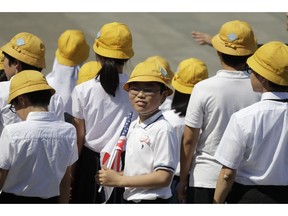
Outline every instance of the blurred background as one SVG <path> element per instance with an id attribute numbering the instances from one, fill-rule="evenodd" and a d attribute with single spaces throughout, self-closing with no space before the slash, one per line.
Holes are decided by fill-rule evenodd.
<path id="1" fill-rule="evenodd" d="M 153 55 L 159 55 L 167 59 L 170 63 L 171 69 L 175 72 L 180 61 L 192 57 L 199 58 L 207 64 L 210 76 L 214 75 L 220 67 L 219 61 L 215 50 L 211 47 L 198 45 L 191 36 L 192 31 L 199 31 L 208 33 L 213 35 L 218 33 L 219 29 L 225 22 L 237 19 L 248 22 L 254 30 L 255 35 L 259 43 L 265 43 L 273 40 L 277 40 L 288 44 L 288 32 L 286 29 L 286 12 L 280 12 L 266 13 L 260 12 L 250 13 L 190 12 L 165 12 L 145 13 L 121 12 L 117 13 L 99 12 L 54 13 L 50 12 L 32 13 L 26 12 L 8 13 L 2 12 L 0 15 L 1 25 L 0 44 L 1 46 L 8 42 L 15 35 L 24 31 L 32 33 L 38 36 L 44 41 L 46 48 L 46 61 L 47 67 L 43 72 L 46 74 L 51 71 L 57 47 L 57 41 L 62 32 L 68 29 L 77 29 L 82 30 L 85 34 L 90 47 L 90 55 L 88 60 L 95 60 L 95 56 L 92 48 L 96 36 L 102 25 L 115 21 L 122 22 L 128 25 L 133 35 L 133 44 L 135 55 L 127 65 L 126 71 L 129 75 L 136 64 Z"/>

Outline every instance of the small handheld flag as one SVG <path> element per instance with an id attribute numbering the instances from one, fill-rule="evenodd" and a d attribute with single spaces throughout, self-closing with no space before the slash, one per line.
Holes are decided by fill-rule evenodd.
<path id="1" fill-rule="evenodd" d="M 112 169 L 118 172 L 121 171 L 121 154 L 124 150 L 125 145 L 126 143 L 127 137 L 126 137 L 132 120 L 133 112 L 131 111 L 126 119 L 125 123 L 122 130 L 119 138 L 116 144 L 113 148 L 111 154 L 109 152 L 105 152 L 101 160 L 101 165 L 103 166 L 107 165 L 105 166 L 109 169 Z M 113 187 L 105 187 L 103 188 L 106 189 L 106 188 L 109 190 L 105 190 L 105 198 L 106 196 L 106 200 L 108 200 L 113 190 Z M 100 186 L 98 192 L 101 192 L 102 188 L 102 186 Z"/>

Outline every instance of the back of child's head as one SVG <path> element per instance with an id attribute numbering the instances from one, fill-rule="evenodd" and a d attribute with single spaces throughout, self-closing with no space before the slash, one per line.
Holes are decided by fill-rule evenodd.
<path id="1" fill-rule="evenodd" d="M 132 72 L 129 79 L 125 84 L 123 87 L 127 92 L 129 89 L 129 84 L 135 82 L 157 82 L 163 84 L 166 88 L 168 93 L 167 96 L 173 94 L 173 88 L 170 83 L 171 83 L 170 79 L 167 72 L 163 66 L 154 61 L 145 61 L 136 65 L 136 66 Z"/>
<path id="2" fill-rule="evenodd" d="M 128 60 L 134 56 L 134 52 L 132 47 L 133 41 L 131 32 L 127 25 L 117 22 L 114 22 L 103 25 L 98 33 L 93 46 L 94 52 L 96 53 L 96 57 L 100 60 L 102 67 L 99 72 L 97 76 L 100 76 L 100 82 L 103 88 L 107 94 L 114 96 L 116 95 L 116 91 L 119 86 L 119 73 L 122 73 L 124 71 L 119 71 L 124 65 Z"/>
<path id="3" fill-rule="evenodd" d="M 21 32 L 13 37 L 10 41 L 1 48 L 3 52 L 8 54 L 10 56 L 24 63 L 41 69 L 46 67 L 45 56 L 45 46 L 42 40 L 38 37 L 37 36 L 30 33 L 25 32 Z"/>
<path id="4" fill-rule="evenodd" d="M 58 48 L 56 51 L 56 57 L 58 62 L 63 65 L 68 66 L 74 67 L 75 66 L 83 63 L 88 58 L 89 54 L 89 50 L 90 48 L 86 41 L 86 38 L 83 32 L 79 30 L 67 30 L 62 33 L 58 39 Z"/>
<path id="5" fill-rule="evenodd" d="M 271 41 L 261 46 L 247 61 L 248 66 L 254 71 L 258 74 L 271 82 L 280 86 L 288 86 L 288 46 L 281 42 L 277 41 Z"/>
<path id="6" fill-rule="evenodd" d="M 48 92 L 46 91 L 50 92 L 50 98 L 55 92 L 55 90 L 48 84 L 46 79 L 44 75 L 40 72 L 33 70 L 25 70 L 19 73 L 18 73 L 12 77 L 10 85 L 10 89 L 9 93 L 8 102 L 9 103 L 19 96 L 21 95 L 38 92 L 43 91 Z M 49 105 L 49 100 L 48 103 Z"/>

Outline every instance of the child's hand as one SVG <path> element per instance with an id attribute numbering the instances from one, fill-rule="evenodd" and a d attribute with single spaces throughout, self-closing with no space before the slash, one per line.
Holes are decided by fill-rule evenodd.
<path id="1" fill-rule="evenodd" d="M 117 187 L 118 180 L 120 176 L 116 171 L 109 169 L 105 167 L 102 168 L 102 169 L 98 171 L 98 172 L 95 176 L 95 180 L 97 184 L 105 186 L 108 186 Z"/>

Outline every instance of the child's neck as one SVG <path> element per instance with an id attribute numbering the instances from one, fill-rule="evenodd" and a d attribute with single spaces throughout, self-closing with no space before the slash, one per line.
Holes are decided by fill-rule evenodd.
<path id="1" fill-rule="evenodd" d="M 143 122 L 155 114 L 160 111 L 158 108 L 158 106 L 156 109 L 146 113 L 139 113 L 139 116 L 140 122 Z"/>

